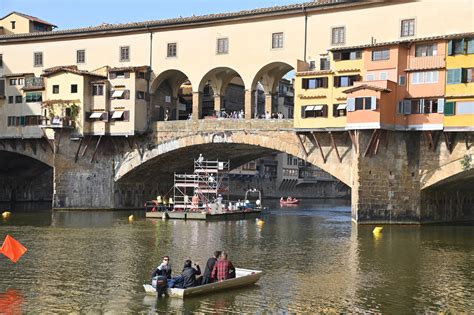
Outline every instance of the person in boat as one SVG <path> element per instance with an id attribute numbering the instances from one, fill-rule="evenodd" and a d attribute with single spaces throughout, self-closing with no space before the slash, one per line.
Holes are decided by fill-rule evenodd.
<path id="1" fill-rule="evenodd" d="M 281 196 L 280 201 L 280 202 L 284 202 L 285 201 L 283 196 L 282 198 Z"/>
<path id="2" fill-rule="evenodd" d="M 197 286 L 201 281 L 201 279 L 198 280 L 197 276 L 201 275 L 201 271 L 199 266 L 196 262 L 192 267 L 192 261 L 188 259 L 188 260 L 185 261 L 184 267 L 181 275 L 183 278 L 182 288 L 185 289 L 191 287 Z"/>
<path id="3" fill-rule="evenodd" d="M 231 278 L 235 278 L 235 269 L 233 265 L 229 259 L 228 261 L 228 255 L 226 252 L 222 252 L 219 259 L 215 264 L 212 272 L 211 275 L 212 278 L 216 278 L 219 281 L 223 281 Z"/>
<path id="4" fill-rule="evenodd" d="M 202 283 L 203 285 L 206 284 L 214 282 L 218 279 L 215 278 L 212 278 L 211 275 L 212 272 L 215 264 L 219 258 L 221 254 L 221 251 L 215 251 L 213 257 L 209 258 L 206 264 L 203 276 Z"/>
<path id="5" fill-rule="evenodd" d="M 171 278 L 171 273 L 172 271 L 171 266 L 169 262 L 169 256 L 164 256 L 162 262 L 155 270 L 152 275 L 152 285 L 156 286 L 155 287 L 159 298 L 160 297 L 164 294 L 166 294 L 166 291 L 168 286 L 168 282 Z"/>

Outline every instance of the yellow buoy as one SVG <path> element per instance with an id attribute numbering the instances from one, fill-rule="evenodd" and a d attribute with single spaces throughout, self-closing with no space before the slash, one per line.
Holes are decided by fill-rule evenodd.
<path id="1" fill-rule="evenodd" d="M 259 226 L 263 226 L 265 222 L 261 219 L 257 219 L 257 223 Z"/>
<path id="2" fill-rule="evenodd" d="M 129 223 L 130 222 L 134 221 L 134 217 L 135 219 L 134 215 L 130 215 L 128 218 Z"/>
<path id="3" fill-rule="evenodd" d="M 3 219 L 7 219 L 11 216 L 11 212 L 7 211 L 6 211 L 2 213 L 2 217 Z"/>
<path id="4" fill-rule="evenodd" d="M 380 234 L 382 232 L 383 228 L 384 227 L 375 227 L 373 231 L 373 234 Z"/>

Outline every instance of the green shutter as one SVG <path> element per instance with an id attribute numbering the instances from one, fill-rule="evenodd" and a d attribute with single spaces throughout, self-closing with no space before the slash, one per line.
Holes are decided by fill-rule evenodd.
<path id="1" fill-rule="evenodd" d="M 453 55 L 453 41 L 451 40 L 449 40 L 448 45 L 448 54 L 449 56 Z"/>
<path id="2" fill-rule="evenodd" d="M 474 54 L 474 38 L 470 38 L 472 39 L 468 39 L 467 44 L 467 54 Z"/>
<path id="3" fill-rule="evenodd" d="M 26 125 L 26 121 L 25 116 L 21 116 L 20 119 L 20 124 L 21 126 L 25 126 Z"/>
<path id="4" fill-rule="evenodd" d="M 444 111 L 445 116 L 451 116 L 455 115 L 455 102 L 445 102 Z"/>
<path id="5" fill-rule="evenodd" d="M 449 69 L 448 71 L 447 80 L 447 84 L 458 84 L 462 82 L 462 68 L 458 68 L 460 69 Z"/>

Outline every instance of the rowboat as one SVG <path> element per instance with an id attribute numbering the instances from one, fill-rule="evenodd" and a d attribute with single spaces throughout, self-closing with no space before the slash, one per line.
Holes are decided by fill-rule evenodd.
<path id="1" fill-rule="evenodd" d="M 283 205 L 296 205 L 300 202 L 299 201 L 298 199 L 293 199 L 289 201 L 286 199 L 282 199 L 284 200 L 280 200 L 280 204 Z"/>
<path id="2" fill-rule="evenodd" d="M 236 268 L 236 278 L 230 279 L 223 281 L 198 286 L 185 289 L 173 288 L 169 288 L 167 291 L 168 296 L 178 298 L 183 298 L 198 295 L 212 293 L 223 290 L 232 289 L 238 288 L 251 285 L 256 283 L 264 273 L 263 271 L 246 269 L 240 268 Z M 156 289 L 152 285 L 148 284 L 144 284 L 143 286 L 147 295 L 156 295 Z"/>

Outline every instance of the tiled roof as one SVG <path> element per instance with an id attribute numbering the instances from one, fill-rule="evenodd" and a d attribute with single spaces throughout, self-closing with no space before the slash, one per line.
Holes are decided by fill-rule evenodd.
<path id="1" fill-rule="evenodd" d="M 43 24 L 49 25 L 54 27 L 58 27 L 57 26 L 46 21 L 40 19 L 36 17 L 32 16 L 22 13 L 14 11 L 1 18 L 0 19 L 1 20 L 2 20 L 7 17 L 11 15 L 12 14 L 16 14 L 20 16 L 24 17 L 31 21 Z"/>
<path id="2" fill-rule="evenodd" d="M 34 73 L 12 73 L 10 74 L 4 74 L 3 77 L 22 77 L 28 75 L 34 75 Z"/>
<path id="3" fill-rule="evenodd" d="M 342 91 L 347 94 L 350 93 L 360 90 L 365 89 L 373 90 L 379 92 L 391 92 L 391 90 L 386 88 L 383 88 L 366 84 L 363 84 L 358 86 Z"/>
<path id="4" fill-rule="evenodd" d="M 168 19 L 147 21 L 143 22 L 136 22 L 121 24 L 112 24 L 104 23 L 97 26 L 57 31 L 6 35 L 0 36 L 0 41 L 10 41 L 30 39 L 40 39 L 45 37 L 49 37 L 75 36 L 106 32 L 109 33 L 119 32 L 119 33 L 135 31 L 148 31 L 153 29 L 169 27 L 183 26 L 187 26 L 191 24 L 203 24 L 222 21 L 247 19 L 261 16 L 266 17 L 266 16 L 290 14 L 304 14 L 304 12 L 320 11 L 335 8 L 365 5 L 371 2 L 356 0 L 320 0 L 309 2 L 263 8 L 226 13 L 211 14 L 199 16 L 183 17 Z"/>
<path id="5" fill-rule="evenodd" d="M 43 74 L 42 75 L 43 77 L 47 77 L 54 74 L 61 72 L 67 72 L 76 74 L 80 75 L 84 75 L 96 77 L 101 78 L 106 78 L 106 76 L 98 74 L 83 70 L 78 70 L 77 66 L 72 65 L 74 66 L 59 66 L 46 69 L 45 69 Z"/>
<path id="6" fill-rule="evenodd" d="M 296 73 L 296 76 L 300 76 L 317 75 L 324 75 L 331 74 L 335 73 L 331 70 L 313 70 L 309 71 L 300 71 Z"/>
<path id="7" fill-rule="evenodd" d="M 414 38 L 402 40 L 395 41 L 383 42 L 372 44 L 368 44 L 352 46 L 339 47 L 330 49 L 328 50 L 334 52 L 336 51 L 367 48 L 389 46 L 401 44 L 407 44 L 416 42 L 420 42 L 440 40 L 446 40 L 459 38 L 470 37 L 474 37 L 474 32 L 470 32 L 468 33 L 460 33 L 444 35 L 434 36 L 419 38 Z"/>
<path id="8" fill-rule="evenodd" d="M 148 70 L 149 68 L 150 67 L 145 65 L 143 66 L 139 66 L 121 67 L 117 67 L 111 68 L 110 67 L 109 72 L 128 71 L 133 71 Z"/>

